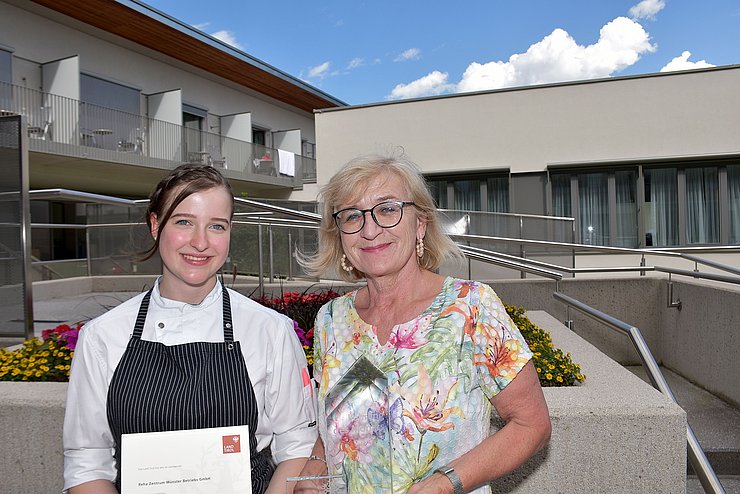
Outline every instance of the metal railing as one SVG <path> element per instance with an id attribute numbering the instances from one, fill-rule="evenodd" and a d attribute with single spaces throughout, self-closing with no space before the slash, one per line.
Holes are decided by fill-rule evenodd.
<path id="1" fill-rule="evenodd" d="M 613 317 L 559 292 L 554 292 L 553 297 L 557 300 L 573 308 L 630 338 L 654 387 L 671 399 L 674 403 L 678 402 L 661 371 L 658 364 L 638 328 L 625 323 Z M 687 423 L 687 441 L 689 461 L 697 475 L 705 492 L 717 494 L 724 494 L 725 490 L 705 454 L 689 423 Z"/>
<path id="2" fill-rule="evenodd" d="M 230 171 L 230 176 L 238 179 L 273 183 L 290 187 L 299 187 L 304 183 L 316 183 L 316 163 L 314 159 L 296 154 L 294 158 L 294 175 L 285 174 L 276 149 L 210 132 L 192 129 L 168 122 L 88 103 L 65 97 L 7 83 L 0 81 L 0 115 L 25 115 L 28 121 L 29 149 L 60 155 L 169 169 L 183 162 L 202 163 Z"/>

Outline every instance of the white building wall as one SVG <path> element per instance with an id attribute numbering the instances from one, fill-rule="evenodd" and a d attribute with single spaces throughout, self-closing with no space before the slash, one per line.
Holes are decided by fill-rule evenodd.
<path id="1" fill-rule="evenodd" d="M 343 163 L 360 154 L 389 152 L 401 148 L 428 173 L 511 169 L 512 173 L 542 171 L 554 164 L 601 164 L 615 162 L 740 154 L 740 65 L 721 68 L 513 89 L 400 102 L 326 110 L 316 114 L 318 174 L 318 185 L 324 184 Z"/>
<path id="2" fill-rule="evenodd" d="M 187 67 L 178 62 L 101 32 L 76 22 L 71 27 L 7 3 L 0 1 L 0 44 L 14 49 L 14 56 L 39 64 L 78 55 L 80 71 L 139 89 L 144 95 L 181 89 L 183 100 L 206 107 L 211 114 L 224 115 L 251 112 L 253 124 L 268 129 L 289 129 L 300 128 L 304 139 L 315 140 L 313 116 L 247 89 L 217 78 L 203 71 Z M 38 74 L 25 75 L 17 72 L 34 68 L 34 63 L 14 64 L 14 81 L 38 81 Z"/>

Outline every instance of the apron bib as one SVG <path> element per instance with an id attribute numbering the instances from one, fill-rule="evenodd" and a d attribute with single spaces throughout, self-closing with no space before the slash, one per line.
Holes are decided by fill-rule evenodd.
<path id="1" fill-rule="evenodd" d="M 122 434 L 209 428 L 239 425 L 249 425 L 252 489 L 255 494 L 262 494 L 266 489 L 275 469 L 268 448 L 258 453 L 255 433 L 258 421 L 257 404 L 239 342 L 234 340 L 229 296 L 226 287 L 222 285 L 224 342 L 196 342 L 170 346 L 141 339 L 152 291 L 146 294 L 140 306 L 133 333 L 111 381 L 107 396 L 107 413 L 109 425 L 115 441 L 115 456 L 117 468 L 120 472 L 120 450 Z M 116 477 L 116 487 L 120 490 L 120 474 Z"/>

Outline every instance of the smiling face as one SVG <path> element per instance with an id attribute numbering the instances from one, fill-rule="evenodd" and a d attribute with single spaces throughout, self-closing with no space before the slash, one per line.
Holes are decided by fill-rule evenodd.
<path id="1" fill-rule="evenodd" d="M 231 227 L 232 201 L 231 195 L 223 188 L 216 187 L 193 193 L 187 197 L 176 207 L 159 234 L 159 252 L 163 265 L 163 274 L 160 286 L 160 292 L 165 298 L 192 303 L 200 303 L 216 284 L 216 274 L 225 262 L 229 251 Z M 152 235 L 157 235 L 159 225 L 156 215 L 151 216 Z"/>
<path id="2" fill-rule="evenodd" d="M 403 216 L 399 224 L 391 228 L 383 228 L 377 225 L 369 213 L 365 213 L 365 224 L 359 232 L 352 234 L 341 234 L 342 246 L 350 264 L 365 274 L 366 278 L 371 279 L 387 276 L 396 276 L 419 268 L 416 258 L 416 240 L 424 235 L 427 223 L 418 216 L 416 209 L 410 205 L 403 207 Z M 369 209 L 384 201 L 412 201 L 400 177 L 391 173 L 373 180 L 364 187 L 361 195 L 338 206 L 337 210 L 348 208 Z"/>

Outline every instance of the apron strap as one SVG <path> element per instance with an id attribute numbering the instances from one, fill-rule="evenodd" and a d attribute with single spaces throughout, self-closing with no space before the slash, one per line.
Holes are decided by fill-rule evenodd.
<path id="1" fill-rule="evenodd" d="M 231 308 L 230 301 L 230 297 L 227 290 L 222 278 L 221 280 L 222 290 L 223 311 L 224 339 L 225 342 L 233 342 L 234 338 Z"/>
<path id="2" fill-rule="evenodd" d="M 138 312 L 134 328 L 132 335 L 132 338 L 139 339 L 141 338 L 143 332 L 144 324 L 146 319 L 151 296 L 153 290 L 153 286 L 146 294 L 143 299 Z"/>

